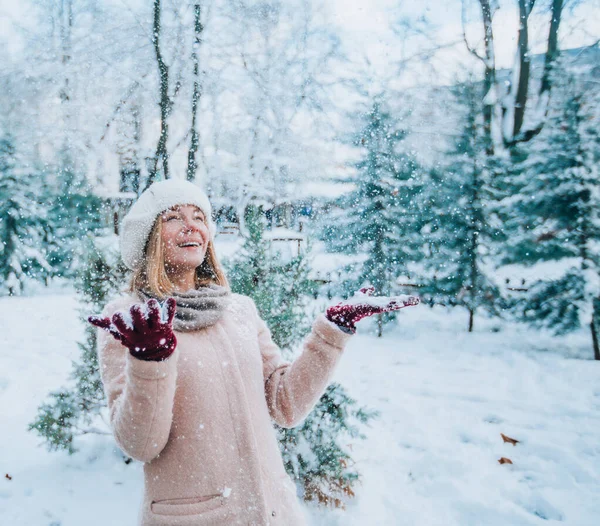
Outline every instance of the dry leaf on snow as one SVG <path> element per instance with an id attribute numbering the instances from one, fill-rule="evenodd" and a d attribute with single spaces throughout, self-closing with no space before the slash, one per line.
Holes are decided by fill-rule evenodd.
<path id="1" fill-rule="evenodd" d="M 513 446 L 520 442 L 519 441 L 519 440 L 514 439 L 505 435 L 502 433 L 500 433 L 502 438 L 505 443 L 509 443 L 513 445 Z"/>

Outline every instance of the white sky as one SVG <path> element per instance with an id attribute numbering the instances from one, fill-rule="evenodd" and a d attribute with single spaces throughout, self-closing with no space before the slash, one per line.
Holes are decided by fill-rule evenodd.
<path id="1" fill-rule="evenodd" d="M 457 72 L 465 66 L 478 65 L 476 60 L 468 53 L 462 39 L 461 0 L 423 0 L 419 1 L 399 0 L 332 0 L 333 17 L 342 31 L 344 44 L 350 54 L 366 56 L 376 70 L 387 70 L 402 54 L 402 39 L 390 32 L 390 23 L 403 17 L 426 16 L 434 26 L 434 40 L 440 43 L 461 42 L 453 48 L 443 51 L 435 62 L 437 79 L 441 83 L 452 82 Z M 561 48 L 566 49 L 592 44 L 600 38 L 600 0 L 582 0 L 572 12 L 566 11 L 561 22 Z M 516 0 L 500 0 L 501 9 L 494 16 L 494 31 L 497 66 L 501 68 L 512 66 L 516 48 L 518 13 Z M 530 39 L 532 53 L 544 52 L 548 30 L 549 15 L 541 10 L 548 2 L 538 1 L 531 18 Z M 467 19 L 467 36 L 471 46 L 481 44 L 483 33 L 481 25 L 478 0 L 466 0 L 466 5 L 470 8 Z M 419 43 L 413 39 L 404 43 L 404 55 L 410 55 L 419 49 Z M 418 79 L 409 73 L 405 81 L 409 84 L 418 83 Z M 573 4 L 573 0 L 567 0 L 567 5 Z"/>
<path id="2" fill-rule="evenodd" d="M 368 59 L 373 72 L 396 76 L 395 65 L 401 57 L 413 54 L 424 43 L 414 39 L 403 39 L 390 30 L 391 23 L 403 17 L 426 16 L 434 25 L 434 40 L 441 43 L 460 42 L 462 38 L 461 0 L 328 0 L 323 2 L 340 31 L 346 51 L 355 60 Z M 561 47 L 565 49 L 593 43 L 600 38 L 600 0 L 578 0 L 576 9 L 565 11 L 561 25 Z M 30 15 L 30 3 L 26 0 L 0 0 L 0 50 L 16 56 L 24 44 L 21 28 L 26 28 L 35 33 L 35 22 Z M 428 79 L 419 79 L 419 71 L 405 72 L 403 83 L 412 84 L 420 81 L 447 83 L 452 83 L 458 71 L 477 65 L 461 42 L 440 53 L 434 62 L 435 72 L 427 71 Z M 512 64 L 515 51 L 518 19 L 515 0 L 500 0 L 501 10 L 495 14 L 494 24 L 497 63 L 498 67 L 507 67 Z M 537 53 L 544 51 L 549 19 L 548 15 L 540 10 L 549 3 L 538 0 L 532 19 L 530 40 L 532 52 Z M 471 45 L 480 44 L 482 33 L 477 0 L 464 0 L 470 9 L 467 33 Z M 118 0 L 124 4 L 133 5 L 139 0 Z M 574 4 L 575 0 L 567 0 L 567 5 Z"/>

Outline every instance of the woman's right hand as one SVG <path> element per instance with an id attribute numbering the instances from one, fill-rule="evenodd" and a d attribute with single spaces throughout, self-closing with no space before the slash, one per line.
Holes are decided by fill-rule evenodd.
<path id="1" fill-rule="evenodd" d="M 355 296 L 346 301 L 342 302 L 327 309 L 326 316 L 329 320 L 353 334 L 356 332 L 356 323 L 366 317 L 387 312 L 395 311 L 406 307 L 418 305 L 420 301 L 418 297 L 405 295 L 390 297 L 379 297 L 373 296 L 374 291 L 374 287 L 366 287 L 358 291 Z"/>
<path id="2" fill-rule="evenodd" d="M 162 361 L 169 357 L 175 350 L 177 341 L 172 328 L 172 323 L 176 309 L 175 299 L 169 297 L 162 308 L 157 300 L 151 298 L 146 304 L 135 304 L 130 307 L 129 312 L 118 311 L 113 314 L 112 319 L 108 317 L 90 316 L 87 320 L 95 326 L 104 329 L 129 349 L 130 353 L 137 358 L 148 361 Z"/>

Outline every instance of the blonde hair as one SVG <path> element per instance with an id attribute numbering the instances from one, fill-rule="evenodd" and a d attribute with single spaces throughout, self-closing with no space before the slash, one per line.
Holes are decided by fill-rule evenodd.
<path id="1" fill-rule="evenodd" d="M 133 272 L 130 283 L 129 292 L 135 292 L 145 290 L 161 298 L 165 298 L 173 293 L 175 288 L 166 271 L 162 238 L 162 221 L 160 215 L 156 220 L 149 235 L 144 251 L 144 256 L 141 266 Z M 196 288 L 213 284 L 229 288 L 229 284 L 222 267 L 218 260 L 212 239 L 208 243 L 205 259 L 196 269 Z"/>

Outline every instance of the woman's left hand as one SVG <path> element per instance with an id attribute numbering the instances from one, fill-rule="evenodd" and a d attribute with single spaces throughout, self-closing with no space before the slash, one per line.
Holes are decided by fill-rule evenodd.
<path id="1" fill-rule="evenodd" d="M 340 303 L 327 309 L 326 316 L 329 320 L 341 327 L 345 328 L 354 333 L 356 330 L 355 324 L 363 318 L 376 314 L 398 310 L 405 307 L 418 305 L 420 301 L 418 297 L 405 295 L 390 297 L 376 297 L 372 295 L 374 291 L 374 287 L 367 287 L 360 290 L 355 296 L 348 300 Z"/>

